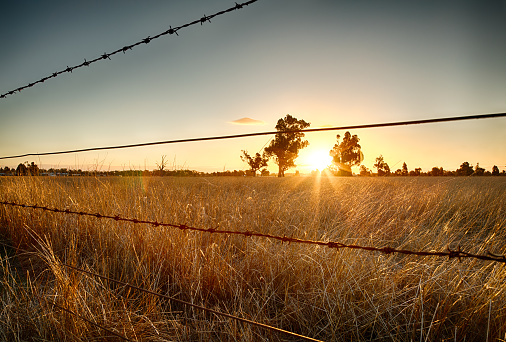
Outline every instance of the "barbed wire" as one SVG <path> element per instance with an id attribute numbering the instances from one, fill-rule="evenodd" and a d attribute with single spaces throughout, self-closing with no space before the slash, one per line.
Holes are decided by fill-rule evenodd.
<path id="1" fill-rule="evenodd" d="M 101 219 L 110 219 L 118 221 L 130 222 L 136 224 L 148 224 L 157 227 L 167 227 L 176 228 L 181 230 L 196 231 L 210 233 L 236 235 L 247 237 L 258 237 L 271 239 L 289 243 L 297 243 L 306 244 L 338 249 L 354 249 L 375 252 L 380 252 L 387 255 L 395 253 L 406 255 L 444 257 L 451 259 L 457 258 L 459 261 L 463 258 L 468 258 L 506 263 L 506 255 L 497 254 L 487 251 L 487 254 L 475 254 L 468 252 L 462 251 L 460 245 L 456 249 L 452 249 L 448 245 L 446 251 L 415 251 L 403 249 L 399 249 L 388 246 L 383 247 L 365 246 L 353 244 L 348 244 L 336 241 L 321 241 L 309 240 L 297 238 L 250 231 L 223 230 L 218 228 L 201 228 L 188 226 L 184 224 L 174 224 L 166 223 L 150 220 L 142 220 L 133 218 L 125 218 L 118 215 L 105 215 L 98 213 L 92 213 L 67 209 L 50 208 L 45 206 L 19 204 L 14 202 L 0 201 L 1 204 L 17 207 L 39 209 L 51 212 L 93 217 Z"/>
<path id="2" fill-rule="evenodd" d="M 57 308 L 62 311 L 66 312 L 72 315 L 93 325 L 109 333 L 126 341 L 133 342 L 135 342 L 134 341 L 124 336 L 105 327 L 86 318 L 72 311 L 57 304 L 53 301 L 50 301 L 45 298 L 41 297 L 46 303 L 51 305 Z"/>
<path id="3" fill-rule="evenodd" d="M 165 299 L 187 306 L 195 308 L 200 310 L 236 320 L 245 323 L 287 335 L 309 341 L 321 341 L 316 339 L 295 333 L 282 329 L 262 323 L 243 318 L 195 304 L 162 294 L 121 281 L 102 275 L 92 272 L 73 266 L 61 262 L 62 266 L 99 278 L 116 283 L 122 286 L 129 287 L 133 289 L 153 295 Z"/>
<path id="4" fill-rule="evenodd" d="M 212 19 L 216 17 L 242 8 L 251 4 L 259 0 L 252 0 L 239 4 L 235 2 L 235 6 L 215 13 L 209 16 L 205 15 L 199 19 L 193 21 L 173 28 L 169 25 L 169 29 L 154 36 L 149 36 L 135 43 L 128 45 L 109 53 L 105 53 L 95 59 L 87 60 L 85 58 L 83 63 L 70 67 L 68 66 L 64 69 L 53 73 L 36 81 L 23 86 L 0 95 L 2 99 L 9 95 L 12 95 L 20 92 L 25 89 L 30 88 L 37 84 L 41 83 L 65 73 L 72 73 L 73 70 L 90 65 L 97 62 L 108 59 L 113 56 L 121 52 L 125 53 L 135 47 L 143 44 L 147 44 L 156 39 L 166 35 L 178 35 L 178 31 L 184 28 L 198 24 L 210 23 Z"/>
<path id="5" fill-rule="evenodd" d="M 370 124 L 330 127 L 316 128 L 300 130 L 274 131 L 261 132 L 241 134 L 229 135 L 206 137 L 181 139 L 143 143 L 102 147 L 95 147 L 54 152 L 32 153 L 0 157 L 0 160 L 25 157 L 30 156 L 36 156 L 53 155 L 74 153 L 94 151 L 118 149 L 168 144 L 217 140 L 231 139 L 258 136 L 279 134 L 301 132 L 305 133 L 316 132 L 329 131 L 372 128 L 389 127 L 423 124 L 482 119 L 506 117 L 506 112 L 502 113 L 477 114 L 473 115 L 416 120 L 391 122 Z"/>
<path id="6" fill-rule="evenodd" d="M 309 341 L 314 341 L 321 342 L 323 341 L 302 335 L 279 328 L 255 321 L 233 315 L 188 302 L 174 297 L 162 294 L 124 282 L 96 273 L 73 266 L 61 262 L 60 265 L 77 271 L 86 274 L 102 279 L 119 284 L 119 285 L 127 287 L 178 303 L 187 306 L 228 318 L 259 327 L 301 339 Z M 113 334 L 117 335 L 117 334 L 75 313 L 43 298 L 47 302 L 82 319 L 107 331 Z M 42 256 L 33 253 L 25 249 L 13 246 L 0 241 L 0 245 L 1 245 L 36 256 L 42 259 Z M 131 341 L 125 337 L 119 336 L 129 341 Z"/>

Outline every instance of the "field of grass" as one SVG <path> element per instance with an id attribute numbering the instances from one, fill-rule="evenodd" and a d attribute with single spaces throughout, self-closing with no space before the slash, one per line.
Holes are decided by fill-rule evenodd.
<path id="1" fill-rule="evenodd" d="M 340 250 L 296 243 L 287 244 L 260 238 L 196 232 L 16 207 L 0 205 L 1 256 L 0 277 L 0 341 L 115 341 L 120 339 L 92 324 L 54 306 L 53 302 L 93 322 L 137 341 L 288 341 L 289 337 L 177 304 L 66 268 L 62 262 L 193 303 L 326 341 L 487 341 L 506 341 L 506 269 L 503 263 L 477 260 L 411 256 L 345 249 Z M 448 246 L 472 253 L 506 253 L 506 179 L 499 177 L 440 178 L 436 177 L 362 178 L 293 177 L 287 178 L 82 178 L 2 177 L 0 181 L 0 200 L 179 224 L 197 227 L 255 231 L 298 238 L 427 251 L 445 251 Z"/>

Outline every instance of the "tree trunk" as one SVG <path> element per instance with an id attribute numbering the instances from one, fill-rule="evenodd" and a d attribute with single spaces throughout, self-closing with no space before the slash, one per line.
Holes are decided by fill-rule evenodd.
<path id="1" fill-rule="evenodd" d="M 282 166 L 279 166 L 278 171 L 279 169 L 278 173 L 278 177 L 284 177 L 284 170 Z"/>

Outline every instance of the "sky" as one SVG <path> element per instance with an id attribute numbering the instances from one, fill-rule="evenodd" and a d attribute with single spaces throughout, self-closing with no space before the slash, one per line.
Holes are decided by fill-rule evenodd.
<path id="1" fill-rule="evenodd" d="M 278 120 L 288 114 L 311 123 L 311 128 L 353 125 L 490 113 L 506 112 L 506 1 L 417 1 L 260 0 L 248 7 L 214 18 L 208 23 L 179 30 L 179 36 L 167 35 L 127 52 L 59 76 L 0 100 L 0 157 L 23 154 L 212 136 L 272 131 Z M 2 1 L 0 16 L 0 93 L 5 93 L 71 66 L 77 65 L 164 31 L 233 6 L 235 2 L 218 0 L 130 1 Z M 506 118 L 397 127 L 350 130 L 360 138 L 365 166 L 372 168 L 376 157 L 382 155 L 393 171 L 405 162 L 410 170 L 420 167 L 426 172 L 435 166 L 454 171 L 465 161 L 491 170 L 493 165 L 506 170 Z M 168 167 L 203 171 L 244 170 L 249 167 L 240 159 L 242 149 L 254 154 L 268 144 L 271 136 L 260 136 L 232 140 L 196 142 L 106 151 L 0 160 L 0 167 L 15 167 L 21 162 L 32 161 L 44 168 L 56 167 L 89 170 L 154 169 L 164 155 L 169 162 Z M 336 141 L 336 134 L 344 135 L 344 131 L 305 134 L 310 146 L 300 152 L 295 170 L 305 173 L 322 166 Z M 272 160 L 268 169 L 274 173 L 278 168 Z"/>

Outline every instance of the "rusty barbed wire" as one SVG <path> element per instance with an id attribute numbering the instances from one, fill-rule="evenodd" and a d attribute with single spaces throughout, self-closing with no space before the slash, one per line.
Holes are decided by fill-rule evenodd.
<path id="1" fill-rule="evenodd" d="M 23 90 L 32 87 L 37 84 L 41 83 L 65 73 L 70 73 L 74 70 L 106 59 L 110 59 L 110 57 L 121 52 L 125 53 L 129 50 L 131 50 L 135 47 L 143 44 L 147 44 L 156 39 L 166 35 L 178 35 L 178 31 L 184 28 L 198 24 L 202 25 L 207 22 L 210 23 L 213 18 L 242 8 L 251 4 L 259 0 L 252 0 L 238 4 L 236 2 L 234 6 L 229 8 L 215 13 L 209 16 L 205 15 L 199 19 L 193 21 L 173 28 L 169 25 L 169 29 L 154 36 L 149 36 L 135 43 L 128 45 L 109 53 L 104 53 L 99 57 L 89 60 L 84 59 L 84 63 L 70 67 L 68 66 L 64 69 L 53 73 L 36 81 L 10 91 L 0 95 L 2 99 L 9 95 L 21 92 Z"/>
<path id="2" fill-rule="evenodd" d="M 66 312 L 99 328 L 109 333 L 126 341 L 132 342 L 136 342 L 132 340 L 97 323 L 94 322 L 74 312 L 57 304 L 53 301 L 49 301 L 48 299 L 42 297 L 42 298 L 46 303 L 51 305 L 57 308 L 62 311 Z"/>
<path id="3" fill-rule="evenodd" d="M 170 140 L 165 141 L 151 142 L 134 144 L 78 149 L 54 152 L 32 153 L 0 157 L 0 160 L 25 157 L 30 156 L 36 156 L 53 155 L 74 153 L 94 151 L 128 148 L 168 144 L 217 140 L 222 140 L 249 137 L 258 136 L 300 132 L 304 133 L 343 130 L 375 128 L 434 123 L 482 119 L 506 117 L 506 112 L 502 113 L 477 114 L 473 115 L 416 120 L 392 122 L 369 124 L 317 128 L 297 130 L 260 132 L 252 133 L 229 135 L 194 138 Z"/>
<path id="4" fill-rule="evenodd" d="M 406 255 L 445 257 L 452 259 L 456 258 L 460 260 L 463 258 L 468 258 L 506 263 L 506 255 L 496 254 L 488 251 L 486 255 L 467 252 L 461 250 L 459 245 L 456 249 L 452 249 L 448 245 L 446 251 L 415 251 L 403 249 L 399 249 L 387 246 L 383 247 L 365 246 L 334 241 L 321 241 L 309 240 L 291 237 L 274 235 L 272 234 L 249 231 L 222 230 L 218 228 L 201 228 L 188 226 L 184 224 L 174 224 L 166 223 L 150 220 L 142 220 L 134 218 L 125 218 L 118 215 L 105 215 L 98 213 L 92 213 L 67 209 L 50 208 L 45 206 L 19 204 L 14 202 L 0 201 L 1 204 L 17 207 L 39 209 L 51 212 L 93 217 L 134 223 L 135 224 L 148 224 L 157 227 L 169 227 L 184 230 L 221 234 L 238 235 L 246 237 L 258 237 L 271 239 L 289 243 L 297 243 L 306 244 L 338 249 L 352 249 L 363 250 L 373 252 L 380 252 L 387 255 L 395 253 Z"/>
<path id="5" fill-rule="evenodd" d="M 245 323 L 287 335 L 309 341 L 317 341 L 322 342 L 322 341 L 272 326 L 262 323 L 243 318 L 219 311 L 185 301 L 166 295 L 162 294 L 127 283 L 96 273 L 63 263 L 61 263 L 62 266 L 99 278 L 116 283 L 122 286 L 129 287 L 133 289 L 153 295 L 165 299 L 187 306 L 192 307 L 207 312 L 239 321 Z"/>
<path id="6" fill-rule="evenodd" d="M 221 316 L 269 330 L 287 335 L 291 337 L 296 337 L 303 340 L 321 342 L 323 341 L 316 339 L 262 323 L 226 313 L 195 304 L 166 295 L 162 294 L 140 287 L 124 282 L 96 273 L 73 266 L 61 262 L 60 265 L 74 270 L 83 273 L 127 287 L 159 297 L 177 303 Z M 114 332 L 72 312 L 44 298 L 41 298 L 45 301 L 86 321 L 103 329 L 113 334 L 118 335 Z M 41 256 L 27 250 L 4 243 L 0 241 L 0 245 L 1 245 L 36 256 L 42 259 Z M 127 337 L 119 336 L 124 339 L 130 341 Z"/>

